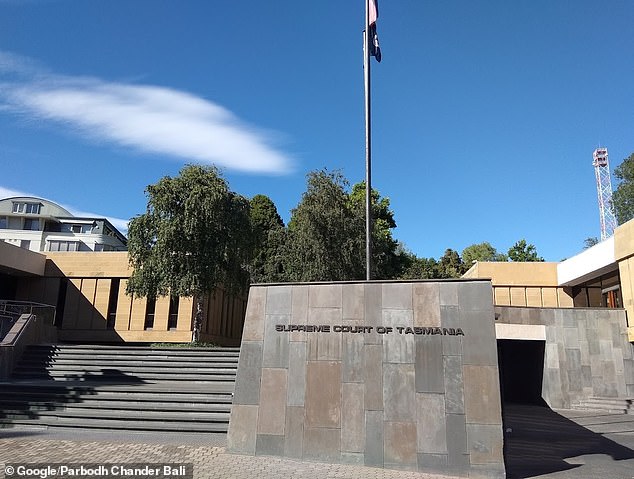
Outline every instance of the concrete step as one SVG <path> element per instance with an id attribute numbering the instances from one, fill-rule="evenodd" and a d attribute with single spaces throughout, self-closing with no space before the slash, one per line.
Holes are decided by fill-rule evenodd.
<path id="1" fill-rule="evenodd" d="M 221 422 L 214 423 L 167 421 L 145 421 L 106 419 L 45 416 L 37 418 L 17 418 L 12 420 L 0 419 L 0 427 L 10 427 L 14 425 L 25 425 L 41 427 L 60 427 L 82 429 L 100 429 L 142 431 L 186 431 L 189 433 L 226 433 L 228 429 L 228 424 Z"/>
<path id="2" fill-rule="evenodd" d="M 117 398 L 109 400 L 85 398 L 70 398 L 66 401 L 57 399 L 40 401 L 34 400 L 24 400 L 20 401 L 14 398 L 0 399 L 0 408 L 3 412 L 10 411 L 28 411 L 57 410 L 73 408 L 85 408 L 105 410 L 162 411 L 189 412 L 199 412 L 203 413 L 216 412 L 230 412 L 231 404 L 223 403 L 197 403 L 167 402 L 154 400 L 138 401 L 128 401 Z"/>
<path id="3" fill-rule="evenodd" d="M 19 419 L 49 416 L 63 418 L 85 418 L 108 419 L 119 419 L 161 421 L 173 421 L 186 422 L 190 421 L 201 422 L 223 422 L 228 423 L 229 419 L 229 412 L 174 411 L 138 410 L 102 409 L 75 407 L 67 408 L 63 408 L 30 410 L 12 409 L 3 410 L 3 415 L 6 420 Z"/>
<path id="4" fill-rule="evenodd" d="M 19 403 L 24 402 L 35 403 L 49 401 L 64 403 L 75 401 L 91 402 L 106 401 L 127 402 L 136 404 L 140 407 L 151 407 L 151 403 L 170 404 L 183 406 L 192 405 L 232 405 L 232 396 L 230 392 L 222 393 L 192 393 L 172 394 L 157 392 L 98 391 L 77 392 L 67 391 L 37 391 L 18 389 L 9 391 L 3 390 L 0 400 L 0 404 L 7 402 Z"/>
<path id="5" fill-rule="evenodd" d="M 580 402 L 587 404 L 610 405 L 628 405 L 632 403 L 632 399 L 627 398 L 595 397 L 590 397 Z"/>
<path id="6" fill-rule="evenodd" d="M 156 357 L 152 356 L 145 358 L 136 355 L 116 356 L 94 355 L 89 356 L 73 355 L 61 355 L 48 358 L 40 358 L 32 356 L 26 357 L 19 363 L 23 365 L 33 366 L 38 365 L 72 365 L 95 364 L 102 364 L 106 363 L 110 365 L 123 364 L 136 366 L 157 367 L 162 367 L 173 364 L 185 364 L 194 367 L 222 367 L 233 368 L 237 367 L 238 359 L 219 357 L 210 358 L 206 357 L 193 358 L 191 357 L 185 358 L 177 356 L 166 356 Z"/>
<path id="7" fill-rule="evenodd" d="M 108 355 L 104 354 L 76 354 L 72 353 L 52 354 L 29 354 L 24 356 L 24 361 L 45 363 L 59 361 L 95 361 L 99 362 L 140 361 L 144 360 L 161 363 L 162 362 L 179 362 L 196 364 L 197 363 L 203 364 L 224 363 L 234 364 L 238 362 L 239 356 L 212 356 L 202 355 L 194 356 L 163 354 L 159 355 L 153 354 L 129 354 L 125 353 Z"/>
<path id="8" fill-rule="evenodd" d="M 235 383 L 231 381 L 202 383 L 196 382 L 171 382 L 165 381 L 152 383 L 148 382 L 136 386 L 132 389 L 130 384 L 104 384 L 103 382 L 71 381 L 56 382 L 49 379 L 41 380 L 27 380 L 7 382 L 0 382 L 0 388 L 3 397 L 9 394 L 56 394 L 68 396 L 89 395 L 125 395 L 129 397 L 144 396 L 148 394 L 165 396 L 177 401 L 183 398 L 193 398 L 199 401 L 218 396 L 224 397 L 232 395 Z"/>
<path id="9" fill-rule="evenodd" d="M 88 429 L 107 429 L 158 431 L 227 432 L 239 352 L 238 348 L 202 349 L 153 348 L 139 346 L 72 345 L 48 345 L 28 348 L 9 382 L 0 382 L 0 428 L 15 425 L 37 425 L 43 427 L 68 427 Z"/>
<path id="10" fill-rule="evenodd" d="M 19 374 L 23 373 L 27 374 L 45 371 L 74 372 L 104 372 L 111 371 L 115 374 L 122 372 L 130 373 L 138 376 L 142 376 L 146 373 L 172 373 L 176 372 L 181 375 L 194 374 L 235 375 L 238 367 L 219 367 L 211 365 L 208 367 L 192 367 L 183 363 L 175 363 L 170 366 L 164 364 L 159 366 L 150 366 L 142 365 L 136 366 L 125 363 L 121 364 L 59 364 L 55 363 L 46 367 L 24 364 L 23 363 L 15 368 L 14 374 Z"/>
<path id="11" fill-rule="evenodd" d="M 630 398 L 593 397 L 582 400 L 572 405 L 573 410 L 574 409 L 596 411 L 604 412 L 612 414 L 634 414 L 634 400 Z"/>
<path id="12" fill-rule="evenodd" d="M 231 381 L 235 382 L 235 374 L 207 374 L 179 372 L 164 373 L 160 372 L 130 373 L 110 371 L 83 371 L 79 370 L 71 371 L 45 370 L 34 370 L 30 371 L 16 371 L 13 376 L 17 379 L 25 378 L 34 379 L 49 379 L 57 381 L 62 381 L 67 380 L 72 381 L 76 380 L 85 381 L 106 381 L 116 383 L 126 383 L 131 384 L 154 380 L 155 381 L 193 381 L 200 382 Z"/>
<path id="13" fill-rule="evenodd" d="M 143 346 L 115 346 L 93 345 L 34 345 L 27 348 L 28 354 L 47 355 L 61 355 L 65 354 L 86 355 L 102 355 L 106 356 L 121 355 L 165 356 L 182 357 L 239 357 L 239 348 L 158 348 Z"/>

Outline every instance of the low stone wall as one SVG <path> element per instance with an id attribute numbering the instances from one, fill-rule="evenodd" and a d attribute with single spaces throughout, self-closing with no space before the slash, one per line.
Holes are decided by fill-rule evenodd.
<path id="1" fill-rule="evenodd" d="M 568 408 L 578 402 L 591 397 L 634 397 L 634 365 L 633 346 L 628 341 L 625 311 L 618 309 L 596 308 L 543 308 L 503 307 L 495 306 L 496 323 L 515 325 L 541 325 L 545 327 L 545 351 L 542 390 L 542 397 L 551 408 Z"/>
<path id="2" fill-rule="evenodd" d="M 40 317 L 30 314 L 22 314 L 5 337 L 0 343 L 0 380 L 6 380 L 10 377 L 15 366 L 20 359 L 26 347 L 30 345 L 55 342 L 57 338 L 55 327 L 51 323 L 50 318 Z"/>
<path id="3" fill-rule="evenodd" d="M 438 282 L 313 284 L 254 286 L 250 290 L 228 438 L 228 450 L 234 453 L 273 455 L 316 461 L 354 463 L 380 467 L 439 472 L 472 477 L 504 477 L 502 422 L 491 285 L 489 281 L 447 281 Z"/>

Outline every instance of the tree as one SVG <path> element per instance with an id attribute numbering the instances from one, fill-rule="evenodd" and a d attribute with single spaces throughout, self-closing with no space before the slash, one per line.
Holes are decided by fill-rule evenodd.
<path id="1" fill-rule="evenodd" d="M 437 261 L 433 258 L 419 258 L 414 253 L 404 252 L 405 258 L 404 268 L 398 279 L 408 280 L 423 279 L 435 279 L 439 277 Z"/>
<path id="2" fill-rule="evenodd" d="M 245 266 L 250 259 L 251 247 L 249 204 L 245 198 L 229 190 L 228 185 L 215 167 L 188 165 L 183 168 L 177 177 L 165 177 L 145 189 L 148 199 L 146 212 L 132 219 L 128 232 L 128 250 L 130 264 L 133 270 L 128 282 L 126 293 L 151 298 L 169 295 L 193 296 L 196 302 L 193 341 L 198 341 L 203 317 L 203 297 L 220 284 L 232 292 L 247 287 L 248 275 Z"/>
<path id="3" fill-rule="evenodd" d="M 589 237 L 584 240 L 584 249 L 586 249 L 590 248 L 594 246 L 600 242 L 598 238 L 599 237 Z"/>
<path id="4" fill-rule="evenodd" d="M 307 189 L 297 207 L 291 211 L 284 257 L 285 278 L 289 281 L 325 281 L 362 279 L 365 275 L 365 249 L 363 236 L 364 223 L 352 204 L 347 192 L 348 182 L 339 171 L 330 172 L 324 170 L 311 172 L 307 176 Z"/>
<path id="5" fill-rule="evenodd" d="M 536 247 L 531 244 L 527 244 L 526 240 L 522 239 L 514 244 L 508 251 L 508 256 L 512 262 L 542 262 L 545 260 L 537 255 Z"/>
<path id="6" fill-rule="evenodd" d="M 438 278 L 444 279 L 449 278 L 458 278 L 466 271 L 464 263 L 457 252 L 449 248 L 445 252 L 438 262 Z"/>
<path id="7" fill-rule="evenodd" d="M 371 243 L 372 247 L 372 279 L 394 279 L 399 277 L 406 267 L 407 260 L 401 253 L 398 242 L 393 238 L 392 231 L 396 226 L 393 212 L 390 207 L 390 198 L 382 197 L 376 189 L 372 188 L 371 194 L 372 198 L 372 222 L 373 226 Z M 349 195 L 354 214 L 365 224 L 365 214 L 366 192 L 365 182 L 363 181 L 354 185 Z M 362 235 L 365 242 L 365 226 Z"/>
<path id="8" fill-rule="evenodd" d="M 470 268 L 476 261 L 507 261 L 508 259 L 506 255 L 497 252 L 497 251 L 489 242 L 482 242 L 484 243 L 474 244 L 467 247 L 462 251 L 462 260 L 466 269 Z"/>
<path id="9" fill-rule="evenodd" d="M 619 224 L 622 224 L 634 218 L 634 152 L 628 157 L 614 170 L 614 176 L 620 181 L 612 196 L 612 204 L 613 210 Z"/>
<path id="10" fill-rule="evenodd" d="M 276 282 L 284 280 L 282 256 L 286 235 L 285 226 L 272 200 L 264 195 L 255 195 L 250 201 L 250 215 L 253 243 L 253 258 L 249 266 L 250 282 Z"/>

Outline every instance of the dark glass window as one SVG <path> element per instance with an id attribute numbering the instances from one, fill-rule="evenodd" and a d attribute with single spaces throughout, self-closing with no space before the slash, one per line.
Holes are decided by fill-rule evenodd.
<path id="1" fill-rule="evenodd" d="M 176 329 L 177 327 L 178 318 L 179 300 L 179 296 L 172 295 L 170 298 L 169 310 L 168 325 L 168 329 Z"/>
<path id="2" fill-rule="evenodd" d="M 111 281 L 109 296 L 108 308 L 107 317 L 107 329 L 114 329 L 116 318 L 118 299 L 120 284 L 120 279 L 114 277 Z"/>
<path id="3" fill-rule="evenodd" d="M 144 329 L 153 329 L 154 320 L 155 314 L 156 302 L 156 298 L 147 297 L 146 309 Z"/>
<path id="4" fill-rule="evenodd" d="M 39 219 L 27 218 L 26 218 L 24 222 L 24 230 L 28 230 L 35 231 L 39 230 Z"/>
<path id="5" fill-rule="evenodd" d="M 15 213 L 38 214 L 40 213 L 41 204 L 37 203 L 15 202 L 13 204 L 12 212 Z"/>

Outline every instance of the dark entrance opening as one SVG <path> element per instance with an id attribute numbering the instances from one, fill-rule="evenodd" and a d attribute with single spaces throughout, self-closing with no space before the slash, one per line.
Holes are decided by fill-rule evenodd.
<path id="1" fill-rule="evenodd" d="M 9 300 L 16 300 L 17 284 L 17 278 L 13 276 L 6 275 L 0 274 L 0 299 Z"/>
<path id="2" fill-rule="evenodd" d="M 542 398 L 542 386 L 544 365 L 545 341 L 515 340 L 502 339 L 497 341 L 502 401 L 506 403 L 515 403 L 541 405 L 547 405 Z"/>

